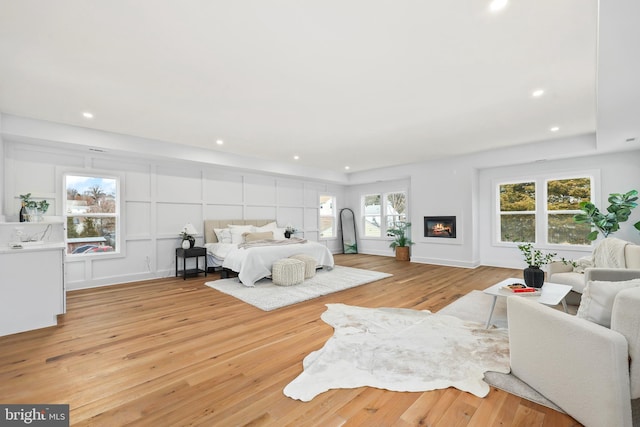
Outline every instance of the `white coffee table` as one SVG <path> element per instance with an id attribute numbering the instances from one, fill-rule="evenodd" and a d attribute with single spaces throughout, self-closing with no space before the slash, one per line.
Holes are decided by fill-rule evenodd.
<path id="1" fill-rule="evenodd" d="M 498 296 L 499 297 L 517 296 L 530 299 L 537 302 L 550 306 L 554 306 L 562 303 L 564 311 L 567 312 L 567 307 L 565 297 L 571 291 L 572 287 L 567 285 L 557 284 L 548 282 L 544 282 L 541 294 L 535 296 L 519 294 L 508 290 L 502 289 L 507 285 L 518 283 L 524 283 L 524 279 L 508 278 L 484 290 L 483 293 L 494 296 L 486 326 L 488 328 L 490 324 Z"/>

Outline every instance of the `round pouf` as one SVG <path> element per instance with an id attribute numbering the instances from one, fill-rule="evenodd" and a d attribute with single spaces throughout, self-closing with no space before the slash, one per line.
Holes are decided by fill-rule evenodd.
<path id="1" fill-rule="evenodd" d="M 305 262 L 305 273 L 304 278 L 307 279 L 314 277 L 316 273 L 317 262 L 314 257 L 304 254 L 298 254 L 290 257 L 290 259 L 296 259 Z"/>
<path id="2" fill-rule="evenodd" d="M 275 261 L 272 267 L 272 280 L 275 285 L 284 286 L 290 286 L 299 284 L 304 281 L 305 271 L 305 262 L 295 259 L 288 258 L 286 259 L 282 259 Z"/>

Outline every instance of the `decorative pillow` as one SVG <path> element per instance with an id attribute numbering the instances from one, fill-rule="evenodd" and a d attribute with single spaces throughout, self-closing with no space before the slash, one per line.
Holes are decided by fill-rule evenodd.
<path id="1" fill-rule="evenodd" d="M 233 225 L 229 224 L 228 226 L 231 232 L 232 242 L 230 243 L 239 244 L 244 242 L 242 234 L 248 232 L 253 232 L 254 226 L 250 225 Z"/>
<path id="2" fill-rule="evenodd" d="M 219 243 L 232 243 L 232 239 L 231 232 L 229 228 L 222 229 L 218 229 L 214 228 L 214 232 Z"/>
<path id="3" fill-rule="evenodd" d="M 634 280 L 612 282 L 606 281 L 589 281 L 586 286 L 583 293 L 580 305 L 578 309 L 577 316 L 601 325 L 610 328 L 613 303 L 617 293 L 624 289 L 640 287 L 640 279 L 632 279 Z"/>
<path id="4" fill-rule="evenodd" d="M 277 228 L 277 224 L 276 222 L 272 222 L 263 226 L 258 227 L 254 227 L 254 231 L 257 232 L 261 232 L 272 231 L 276 229 Z"/>
<path id="5" fill-rule="evenodd" d="M 285 240 L 285 234 L 284 234 L 286 230 L 285 228 L 277 228 L 273 230 L 273 238 L 276 240 Z"/>
<path id="6" fill-rule="evenodd" d="M 585 269 L 589 268 L 594 266 L 592 257 L 590 256 L 585 256 L 587 257 L 582 257 L 578 259 L 575 261 L 576 265 L 573 269 L 574 272 L 580 273 L 584 273 Z"/>
<path id="7" fill-rule="evenodd" d="M 273 232 L 271 231 L 267 231 L 265 232 L 255 232 L 251 233 L 247 232 L 243 233 L 242 237 L 243 235 L 244 242 L 250 242 L 259 240 L 272 239 L 273 239 Z"/>

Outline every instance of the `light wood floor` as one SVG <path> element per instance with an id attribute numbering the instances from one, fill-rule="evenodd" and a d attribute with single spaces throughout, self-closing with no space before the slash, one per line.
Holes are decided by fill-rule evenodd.
<path id="1" fill-rule="evenodd" d="M 365 387 L 347 390 L 331 390 L 306 403 L 286 398 L 282 389 L 301 372 L 303 358 L 312 351 L 319 349 L 332 334 L 332 328 L 319 319 L 325 304 L 338 302 L 367 307 L 401 307 L 436 311 L 473 289 L 483 289 L 520 271 L 486 267 L 466 269 L 398 262 L 394 258 L 363 255 L 336 255 L 336 264 L 393 273 L 393 277 L 274 311 L 265 312 L 203 285 L 205 281 L 218 279 L 217 275 L 184 280 L 171 278 L 94 289 L 68 292 L 68 313 L 61 317 L 59 326 L 0 338 L 0 403 L 70 403 L 72 425 L 111 426 L 131 425 L 160 426 L 200 425 L 215 426 L 573 426 L 580 425 L 570 417 L 493 388 L 485 399 L 452 388 L 422 393 L 400 393 Z"/>

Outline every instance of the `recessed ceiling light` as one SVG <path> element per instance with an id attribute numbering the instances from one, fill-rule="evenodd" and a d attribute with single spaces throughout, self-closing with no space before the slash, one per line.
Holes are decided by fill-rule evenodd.
<path id="1" fill-rule="evenodd" d="M 297 155 L 295 155 L 293 156 L 294 160 L 299 160 L 300 157 Z"/>
<path id="2" fill-rule="evenodd" d="M 224 144 L 224 141 L 220 139 L 218 139 L 217 141 L 216 139 L 216 144 L 220 146 Z"/>
<path id="3" fill-rule="evenodd" d="M 85 119 L 93 119 L 94 117 L 93 113 L 89 112 L 83 112 L 82 115 Z"/>
<path id="4" fill-rule="evenodd" d="M 549 129 L 551 132 L 555 132 L 559 131 L 560 128 L 558 126 L 554 126 Z"/>
<path id="5" fill-rule="evenodd" d="M 345 166 L 344 168 L 345 170 L 349 170 L 350 168 L 350 166 Z"/>
<path id="6" fill-rule="evenodd" d="M 544 93 L 545 91 L 542 89 L 537 89 L 532 92 L 532 97 L 541 97 Z"/>
<path id="7" fill-rule="evenodd" d="M 501 10 L 505 8 L 508 2 L 508 0 L 493 0 L 489 5 L 489 10 L 492 12 L 496 12 Z"/>

